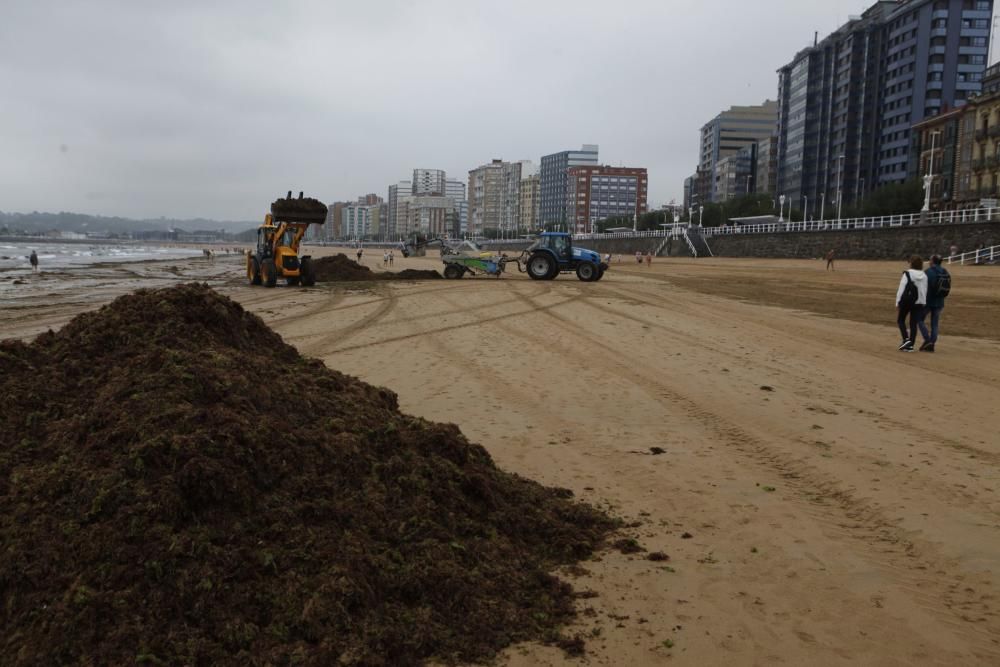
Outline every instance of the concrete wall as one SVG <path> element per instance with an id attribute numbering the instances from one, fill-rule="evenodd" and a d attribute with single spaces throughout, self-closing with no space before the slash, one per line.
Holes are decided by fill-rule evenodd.
<path id="1" fill-rule="evenodd" d="M 883 229 L 736 235 L 713 237 L 707 239 L 715 256 L 726 257 L 811 258 L 824 256 L 831 248 L 836 250 L 839 259 L 900 259 L 915 254 L 927 257 L 932 254 L 949 255 L 951 245 L 957 246 L 960 252 L 972 251 L 981 243 L 987 247 L 1000 244 L 1000 222 L 969 224 L 923 225 Z"/>

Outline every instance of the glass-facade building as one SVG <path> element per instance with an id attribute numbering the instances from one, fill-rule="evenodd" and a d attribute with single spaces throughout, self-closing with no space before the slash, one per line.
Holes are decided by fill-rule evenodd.
<path id="1" fill-rule="evenodd" d="M 541 225 L 572 225 L 572 212 L 567 210 L 568 190 L 568 176 L 567 172 L 570 167 L 581 166 L 598 165 L 598 145 L 585 145 L 578 151 L 565 151 L 541 157 L 539 193 L 539 218 L 537 222 Z"/>
<path id="2" fill-rule="evenodd" d="M 910 153 L 912 126 L 949 108 L 964 105 L 970 96 L 980 91 L 986 63 L 993 8 L 993 0 L 911 0 L 902 2 L 879 2 L 815 45 L 798 53 L 793 61 L 779 70 L 777 194 L 785 194 L 797 208 L 807 199 L 835 204 L 841 192 L 844 203 L 854 202 L 879 185 L 902 182 L 915 173 L 918 156 Z"/>

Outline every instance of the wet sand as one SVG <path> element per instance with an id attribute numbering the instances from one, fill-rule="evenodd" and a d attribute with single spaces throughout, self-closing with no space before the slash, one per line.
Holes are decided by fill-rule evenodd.
<path id="1" fill-rule="evenodd" d="M 94 273 L 27 287 L 40 291 L 0 302 L 0 337 L 30 337 L 133 288 L 189 280 L 206 281 L 255 312 L 304 353 L 399 394 L 402 410 L 430 419 L 455 422 L 507 469 L 564 488 L 637 524 L 630 531 L 647 550 L 664 552 L 670 559 L 653 563 L 640 554 L 606 553 L 567 578 L 596 596 L 581 598 L 577 631 L 587 639 L 588 664 L 990 665 L 1000 663 L 1000 343 L 993 327 L 1000 290 L 1000 267 L 957 267 L 937 354 L 898 353 L 892 301 L 901 267 L 895 263 L 837 262 L 837 273 L 826 273 L 822 262 L 767 260 L 657 260 L 651 269 L 616 264 L 601 283 L 584 284 L 569 276 L 540 284 L 515 273 L 496 279 L 319 286 L 313 289 L 248 287 L 236 257 L 215 260 L 94 269 Z M 529 645 L 509 649 L 500 662 L 511 665 L 583 664 L 552 648 Z M 437 258 L 396 259 L 395 268 L 439 268 Z M 381 250 L 368 250 L 365 264 L 381 265 Z"/>

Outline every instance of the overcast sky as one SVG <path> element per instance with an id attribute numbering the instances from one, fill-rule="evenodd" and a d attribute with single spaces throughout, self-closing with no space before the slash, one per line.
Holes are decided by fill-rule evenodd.
<path id="1" fill-rule="evenodd" d="M 388 184 L 408 178 L 414 167 L 440 168 L 465 181 L 468 170 L 493 158 L 538 160 L 544 154 L 597 142 L 602 163 L 649 168 L 651 207 L 682 196 L 683 180 L 696 166 L 699 128 L 726 107 L 776 98 L 777 70 L 819 33 L 821 38 L 872 3 L 855 0 L 619 0 L 615 1 L 337 0 L 280 3 L 251 0 L 88 1 L 0 0 L 0 211 L 64 211 L 136 217 L 208 217 L 227 220 L 257 220 L 273 199 L 291 188 L 330 202 L 374 191 L 385 198 Z"/>

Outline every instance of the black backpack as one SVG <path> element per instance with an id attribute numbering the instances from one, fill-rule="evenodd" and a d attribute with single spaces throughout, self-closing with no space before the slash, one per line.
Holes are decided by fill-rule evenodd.
<path id="1" fill-rule="evenodd" d="M 899 304 L 902 307 L 911 307 L 915 305 L 919 297 L 919 294 L 917 286 L 913 281 L 908 270 L 903 273 L 906 277 L 907 283 L 905 287 L 901 298 Z"/>
<path id="2" fill-rule="evenodd" d="M 938 267 L 938 278 L 934 287 L 934 296 L 943 298 L 949 296 L 951 289 L 951 277 L 949 272 L 942 267 Z"/>

